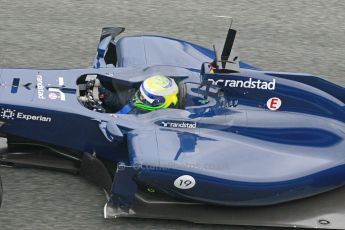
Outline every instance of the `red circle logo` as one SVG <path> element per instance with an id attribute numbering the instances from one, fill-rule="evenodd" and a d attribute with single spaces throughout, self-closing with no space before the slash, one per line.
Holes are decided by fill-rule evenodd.
<path id="1" fill-rule="evenodd" d="M 281 99 L 276 97 L 272 97 L 274 98 L 270 98 L 267 102 L 266 104 L 268 109 L 273 111 L 277 110 L 281 107 L 282 103 Z"/>

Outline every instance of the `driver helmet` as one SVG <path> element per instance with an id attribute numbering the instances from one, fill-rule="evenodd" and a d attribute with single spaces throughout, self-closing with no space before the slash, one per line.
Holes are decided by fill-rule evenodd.
<path id="1" fill-rule="evenodd" d="M 178 95 L 178 87 L 175 81 L 171 78 L 161 75 L 156 75 L 148 78 L 142 83 L 134 98 L 133 105 L 134 106 L 143 110 L 150 111 L 166 108 L 177 104 L 178 100 L 177 93 Z"/>

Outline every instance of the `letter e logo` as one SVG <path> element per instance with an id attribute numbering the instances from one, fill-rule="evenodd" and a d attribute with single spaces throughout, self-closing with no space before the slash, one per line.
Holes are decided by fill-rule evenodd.
<path id="1" fill-rule="evenodd" d="M 268 109 L 273 111 L 278 110 L 281 106 L 282 102 L 279 98 L 275 97 L 271 98 L 267 101 L 267 103 L 266 104 Z"/>

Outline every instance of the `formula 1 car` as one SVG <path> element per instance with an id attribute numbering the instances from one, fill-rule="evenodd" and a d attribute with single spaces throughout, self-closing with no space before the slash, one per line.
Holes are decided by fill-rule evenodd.
<path id="1" fill-rule="evenodd" d="M 135 217 L 185 220 L 198 223 L 323 228 L 345 228 L 345 115 L 345 88 L 310 74 L 278 72 L 262 70 L 241 61 L 232 49 L 236 31 L 230 28 L 220 58 L 215 49 L 208 49 L 190 42 L 173 38 L 153 35 L 128 36 L 118 37 L 125 28 L 103 28 L 93 67 L 82 69 L 54 70 L 32 69 L 0 69 L 0 135 L 7 139 L 7 148 L 1 151 L 1 164 L 14 166 L 47 168 L 79 174 L 105 189 L 109 199 L 104 208 L 104 217 Z M 158 74 L 168 76 L 177 82 L 179 89 L 179 102 L 176 107 L 139 114 L 118 114 L 117 110 L 124 106 L 146 78 Z M 99 95 L 101 85 L 116 94 L 120 100 L 115 109 L 104 106 Z"/>

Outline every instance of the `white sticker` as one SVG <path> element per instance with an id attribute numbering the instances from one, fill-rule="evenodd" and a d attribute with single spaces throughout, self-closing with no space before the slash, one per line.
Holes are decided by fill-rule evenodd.
<path id="1" fill-rule="evenodd" d="M 34 121 L 47 122 L 51 122 L 52 118 L 41 115 L 36 115 L 26 114 L 22 112 L 17 112 L 16 110 L 6 109 L 2 108 L 0 114 L 0 118 L 10 120 L 19 119 L 29 121 Z"/>
<path id="2" fill-rule="evenodd" d="M 60 77 L 58 78 L 59 86 L 64 86 L 64 78 L 63 77 Z"/>
<path id="3" fill-rule="evenodd" d="M 196 183 L 194 178 L 192 176 L 188 175 L 183 175 L 179 177 L 174 181 L 174 186 L 180 189 L 190 189 L 194 187 Z"/>
<path id="4" fill-rule="evenodd" d="M 274 78 L 273 80 L 268 82 L 257 79 L 256 80 L 251 78 L 245 81 L 241 80 L 235 80 L 217 79 L 219 80 L 210 78 L 207 80 L 213 85 L 222 87 L 239 88 L 251 89 L 268 90 L 275 90 L 276 86 L 276 81 Z"/>
<path id="5" fill-rule="evenodd" d="M 58 98 L 62 101 L 65 101 L 66 98 L 65 93 L 63 93 L 60 89 L 54 88 L 49 88 L 50 95 L 49 93 L 49 95 L 53 96 L 52 92 L 53 93 L 55 93 L 57 97 Z M 50 99 L 55 100 L 56 98 L 54 99 L 49 97 Z"/>
<path id="6" fill-rule="evenodd" d="M 16 110 L 6 109 L 3 108 L 1 109 L 0 118 L 7 119 L 9 120 L 10 119 L 14 120 L 16 115 Z"/>
<path id="7" fill-rule="evenodd" d="M 45 99 L 44 94 L 43 76 L 42 75 L 38 75 L 36 76 L 37 86 L 38 98 L 41 99 Z"/>
<path id="8" fill-rule="evenodd" d="M 58 99 L 60 97 L 54 92 L 52 92 L 48 94 L 49 99 L 54 100 Z"/>
<path id="9" fill-rule="evenodd" d="M 270 98 L 267 102 L 266 104 L 268 108 L 268 109 L 273 111 L 277 110 L 281 107 L 282 103 L 282 102 L 279 98 L 275 97 L 272 97 L 274 98 Z"/>

